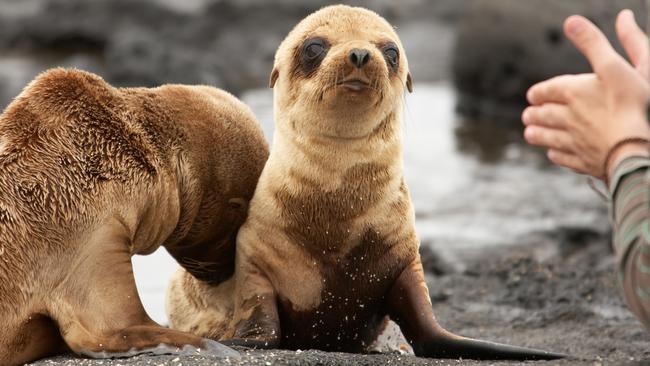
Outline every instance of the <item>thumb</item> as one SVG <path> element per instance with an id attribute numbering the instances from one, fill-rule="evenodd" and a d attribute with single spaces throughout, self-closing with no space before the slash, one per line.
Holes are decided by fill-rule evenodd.
<path id="1" fill-rule="evenodd" d="M 594 73 L 604 80 L 615 78 L 619 67 L 611 67 L 621 62 L 626 62 L 614 49 L 604 34 L 590 21 L 582 16 L 574 15 L 567 18 L 564 23 L 564 30 L 566 35 L 576 47 L 587 59 L 591 65 Z"/>

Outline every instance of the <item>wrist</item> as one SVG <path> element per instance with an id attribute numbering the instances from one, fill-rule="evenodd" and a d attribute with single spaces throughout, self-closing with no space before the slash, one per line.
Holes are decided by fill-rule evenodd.
<path id="1" fill-rule="evenodd" d="M 606 175 L 606 182 L 610 182 L 613 177 L 617 167 L 624 160 L 632 156 L 637 156 L 650 157 L 650 153 L 649 149 L 648 144 L 640 141 L 636 142 L 632 142 L 621 146 L 614 151 L 612 153 L 608 159 L 607 165 L 608 171 L 604 172 Z"/>

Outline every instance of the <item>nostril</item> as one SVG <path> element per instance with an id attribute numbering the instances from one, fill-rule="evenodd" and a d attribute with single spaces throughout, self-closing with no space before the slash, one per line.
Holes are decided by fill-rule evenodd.
<path id="1" fill-rule="evenodd" d="M 369 53 L 366 53 L 364 57 L 363 56 L 362 64 L 364 65 L 368 63 L 370 57 Z"/>
<path id="2" fill-rule="evenodd" d="M 352 49 L 349 55 L 349 59 L 354 66 L 358 68 L 362 68 L 364 66 L 368 63 L 370 59 L 370 52 L 364 49 Z"/>
<path id="3" fill-rule="evenodd" d="M 357 53 L 351 52 L 349 56 L 350 60 L 351 60 L 352 64 L 356 66 L 358 62 L 358 58 L 356 54 Z"/>

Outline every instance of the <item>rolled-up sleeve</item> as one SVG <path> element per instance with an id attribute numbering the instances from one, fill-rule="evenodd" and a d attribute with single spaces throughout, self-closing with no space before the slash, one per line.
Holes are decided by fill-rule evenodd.
<path id="1" fill-rule="evenodd" d="M 618 264 L 619 275 L 625 298 L 632 311 L 646 327 L 650 329 L 650 212 L 649 208 L 650 186 L 650 158 L 635 156 L 623 160 L 615 169 L 610 187 L 611 200 L 610 213 L 613 225 L 613 244 Z"/>

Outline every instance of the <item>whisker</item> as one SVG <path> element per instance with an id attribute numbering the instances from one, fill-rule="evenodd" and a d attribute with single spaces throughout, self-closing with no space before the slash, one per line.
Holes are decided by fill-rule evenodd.
<path id="1" fill-rule="evenodd" d="M 335 73 L 334 84 L 335 92 L 335 96 L 338 96 L 338 88 L 335 87 L 338 85 L 339 76 L 339 72 L 338 69 Z"/>
<path id="2" fill-rule="evenodd" d="M 404 92 L 406 92 L 407 88 L 406 86 L 406 82 L 398 75 L 396 75 L 396 76 L 401 83 L 403 87 Z"/>

